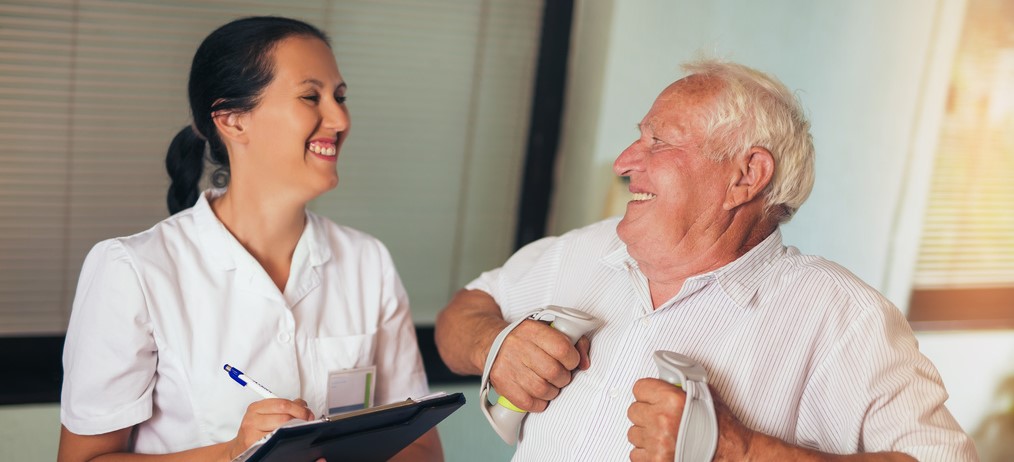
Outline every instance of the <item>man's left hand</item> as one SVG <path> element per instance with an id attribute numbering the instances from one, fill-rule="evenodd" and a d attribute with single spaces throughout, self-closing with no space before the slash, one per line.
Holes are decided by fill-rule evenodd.
<path id="1" fill-rule="evenodd" d="M 634 447 L 630 454 L 631 461 L 665 461 L 670 462 L 674 460 L 677 436 L 686 398 L 685 392 L 680 388 L 655 378 L 644 378 L 637 381 L 632 389 L 636 401 L 629 406 L 627 414 L 632 424 L 627 436 Z M 717 451 L 713 460 L 743 460 L 753 432 L 741 424 L 712 391 L 718 423 L 719 438 Z"/>

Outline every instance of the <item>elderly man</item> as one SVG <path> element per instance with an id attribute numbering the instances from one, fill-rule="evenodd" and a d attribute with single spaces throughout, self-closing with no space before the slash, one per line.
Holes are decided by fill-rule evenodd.
<path id="1" fill-rule="evenodd" d="M 778 81 L 743 65 L 706 61 L 684 66 L 691 74 L 665 88 L 639 125 L 639 136 L 613 163 L 616 174 L 630 178 L 631 199 L 621 220 L 611 219 L 523 247 L 499 269 L 485 273 L 457 294 L 437 319 L 437 344 L 449 368 L 461 374 L 480 374 L 497 333 L 532 309 L 549 304 L 577 308 L 605 321 L 588 339 L 571 346 L 565 336 L 539 321 L 524 321 L 507 335 L 490 373 L 492 385 L 519 408 L 529 410 L 515 460 L 672 460 L 686 394 L 660 379 L 651 355 L 657 350 L 671 350 L 691 358 L 706 369 L 716 407 L 719 438 L 715 460 L 823 460 L 836 453 L 860 460 L 976 460 L 973 444 L 943 405 L 948 396 L 934 367 L 920 352 L 905 318 L 888 300 L 841 266 L 783 245 L 779 228 L 801 206 L 812 188 L 814 155 L 809 126 L 795 97 Z"/>

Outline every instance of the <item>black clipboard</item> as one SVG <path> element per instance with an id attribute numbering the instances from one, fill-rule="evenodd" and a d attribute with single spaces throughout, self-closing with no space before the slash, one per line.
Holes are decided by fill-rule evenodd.
<path id="1" fill-rule="evenodd" d="M 395 403 L 333 416 L 316 421 L 281 427 L 271 434 L 269 438 L 254 445 L 234 461 L 261 462 L 310 462 L 322 457 L 328 460 L 375 461 L 386 461 L 413 442 L 465 403 L 463 393 L 453 393 Z"/>

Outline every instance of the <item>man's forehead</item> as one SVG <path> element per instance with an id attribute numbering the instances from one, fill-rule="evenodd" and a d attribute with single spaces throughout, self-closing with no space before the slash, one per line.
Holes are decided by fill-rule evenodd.
<path id="1" fill-rule="evenodd" d="M 683 137 L 687 136 L 690 132 L 694 117 L 686 111 L 687 108 L 676 105 L 655 104 L 652 109 L 644 118 L 639 125 L 642 131 L 656 135 L 661 135 L 668 138 Z"/>
<path id="2" fill-rule="evenodd" d="M 684 136 L 690 134 L 694 126 L 701 122 L 701 118 L 705 116 L 705 112 L 717 94 L 720 87 L 715 79 L 700 75 L 691 75 L 669 85 L 656 99 L 651 109 L 639 125 L 654 133 L 665 133 L 675 136 Z"/>
<path id="3" fill-rule="evenodd" d="M 638 124 L 639 128 L 644 132 L 659 135 L 677 136 L 682 137 L 687 131 L 687 127 L 682 124 L 680 119 L 666 114 L 653 113 L 649 113 L 642 122 Z"/>

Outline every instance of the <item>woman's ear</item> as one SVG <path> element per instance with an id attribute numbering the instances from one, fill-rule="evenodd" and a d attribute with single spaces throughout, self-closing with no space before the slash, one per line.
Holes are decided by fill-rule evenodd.
<path id="1" fill-rule="evenodd" d="M 248 137 L 245 128 L 245 118 L 242 113 L 231 111 L 217 111 L 211 114 L 220 137 L 224 143 L 229 144 L 235 143 L 240 144 L 246 144 Z"/>
<path id="2" fill-rule="evenodd" d="M 744 155 L 735 157 L 732 161 L 736 164 L 735 175 L 731 183 L 723 206 L 724 210 L 731 210 L 743 204 L 748 203 L 759 197 L 761 193 L 771 181 L 774 175 L 775 163 L 772 155 L 766 148 L 754 146 Z"/>

